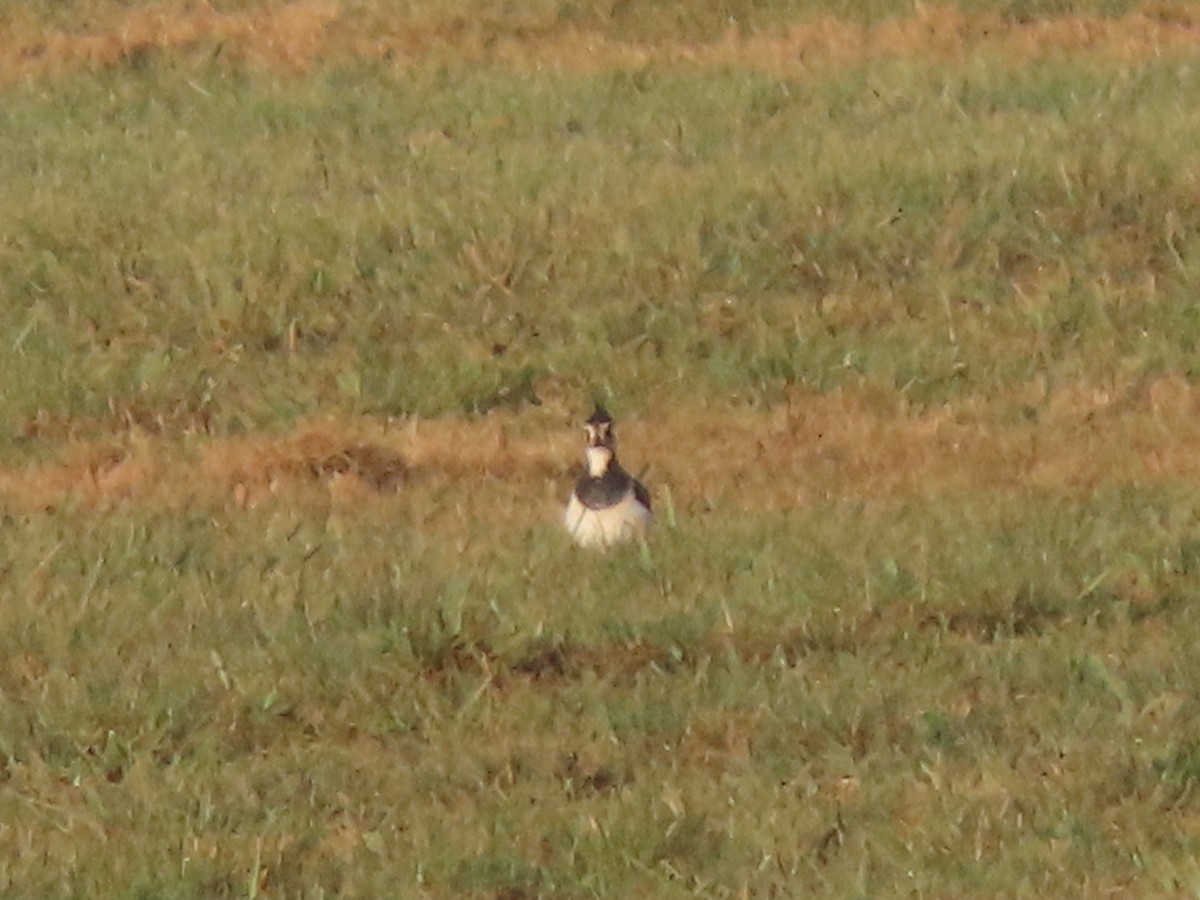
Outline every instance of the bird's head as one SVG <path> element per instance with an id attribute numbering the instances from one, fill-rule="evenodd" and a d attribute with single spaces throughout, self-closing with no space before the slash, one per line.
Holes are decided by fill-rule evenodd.
<path id="1" fill-rule="evenodd" d="M 612 418 L 602 406 L 598 405 L 584 426 L 587 437 L 586 454 L 589 474 L 594 477 L 602 476 L 607 470 L 615 456 L 616 444 L 616 437 Z"/>
<path id="2" fill-rule="evenodd" d="M 608 447 L 615 450 L 616 437 L 613 420 L 607 411 L 601 406 L 597 405 L 590 418 L 585 422 L 584 426 L 587 437 L 587 446 L 592 447 Z"/>

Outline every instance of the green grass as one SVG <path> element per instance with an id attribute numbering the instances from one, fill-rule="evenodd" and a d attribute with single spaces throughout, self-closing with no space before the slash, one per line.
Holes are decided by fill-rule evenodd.
<path id="1" fill-rule="evenodd" d="M 1194 882 L 1194 814 L 1197 614 L 1195 493 L 1121 491 L 1072 502 L 1050 497 L 962 505 L 922 502 L 864 507 L 833 504 L 783 516 L 693 519 L 660 534 L 647 560 L 634 551 L 598 558 L 568 553 L 549 528 L 471 550 L 455 565 L 444 548 L 377 521 L 324 522 L 281 510 L 260 516 L 40 515 L 5 522 L 2 740 L 5 882 L 29 895 L 246 896 L 255 870 L 270 895 L 430 895 L 716 896 L 776 890 L 843 896 L 1075 893 L 1084 875 L 1094 886 L 1146 885 L 1151 894 Z"/>
<path id="2" fill-rule="evenodd" d="M 435 502 L 481 510 L 502 472 L 438 471 L 436 458 L 374 503 L 323 505 L 285 487 L 253 509 L 202 505 L 163 513 L 111 490 L 106 512 L 64 495 L 43 511 L 3 498 L 0 519 L 0 886 L 11 896 L 228 897 L 1141 896 L 1197 893 L 1200 494 L 1188 484 L 1060 485 L 955 493 L 937 484 L 867 500 L 837 496 L 786 512 L 739 506 L 737 471 L 717 490 L 683 483 L 648 547 L 598 555 L 574 553 L 554 522 L 492 535 L 482 522 L 420 521 Z M 612 396 L 619 411 L 682 414 L 734 402 L 768 409 L 791 388 L 865 387 L 883 409 L 989 411 L 974 400 L 1127 386 L 1139 377 L 1195 372 L 1200 69 L 1186 55 L 1138 65 L 1089 57 L 1022 63 L 987 56 L 820 66 L 792 79 L 688 65 L 607 72 L 474 70 L 441 57 L 405 72 L 345 61 L 302 76 L 253 73 L 195 46 L 172 57 L 149 51 L 114 69 L 29 80 L 3 88 L 0 121 L 0 448 L 9 465 L 97 447 L 101 429 L 167 432 L 140 453 L 199 453 L 209 438 L 173 441 L 187 427 L 226 435 L 283 428 L 307 414 L 448 416 Z M 496 18 L 555 17 L 629 37 L 704 40 L 720 32 L 690 4 L 509 4 Z M 910 13 L 911 3 L 796 3 L 727 5 L 719 11 L 760 32 L 825 11 L 859 22 Z M 1128 457 L 1149 480 L 1183 405 L 1137 407 L 1155 432 Z M 1011 17 L 1124 12 L 1128 3 L 978 3 Z M 106 4 L 40 3 L 31 15 L 68 27 Z M 544 462 L 511 474 L 515 484 L 551 491 Z M 698 456 L 723 452 L 700 422 Z M 378 15 L 375 5 L 346 3 L 347 15 Z M 1080 439 L 1100 443 L 1109 416 Z"/>
<path id="3" fill-rule="evenodd" d="M 435 414 L 532 403 L 546 378 L 579 393 L 602 388 L 642 406 L 702 393 L 769 401 L 790 383 L 825 388 L 864 382 L 900 389 L 919 404 L 996 391 L 1032 380 L 1103 380 L 1124 372 L 1192 371 L 1198 328 L 1193 292 L 1200 220 L 1190 155 L 1200 136 L 1192 99 L 1200 86 L 1195 68 L 1177 63 L 1129 67 L 1046 63 L 1015 69 L 982 59 L 952 70 L 894 62 L 788 81 L 741 73 L 647 71 L 602 75 L 421 72 L 409 78 L 374 70 L 336 70 L 299 82 L 167 66 L 12 88 L 0 124 L 7 151 L 0 165 L 0 286 L 9 300 L 0 316 L 3 420 L 16 424 L 39 412 L 88 417 L 129 410 L 144 418 L 206 416 L 217 430 L 282 424 L 315 410 Z"/>

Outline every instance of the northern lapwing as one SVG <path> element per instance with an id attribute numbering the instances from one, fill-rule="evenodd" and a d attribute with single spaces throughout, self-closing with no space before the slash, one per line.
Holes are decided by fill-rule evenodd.
<path id="1" fill-rule="evenodd" d="M 652 521 L 651 500 L 646 487 L 622 468 L 616 457 L 616 437 L 612 418 L 602 406 L 597 406 L 585 425 L 587 440 L 585 451 L 587 472 L 577 480 L 568 502 L 564 518 L 565 526 L 577 544 L 584 547 L 604 547 L 630 539 L 644 537 Z"/>

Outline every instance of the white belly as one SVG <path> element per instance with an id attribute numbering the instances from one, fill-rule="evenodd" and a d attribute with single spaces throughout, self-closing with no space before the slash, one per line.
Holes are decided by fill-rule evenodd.
<path id="1" fill-rule="evenodd" d="M 618 504 L 602 509 L 591 509 L 581 504 L 574 495 L 570 498 L 564 517 L 566 528 L 578 545 L 585 547 L 603 547 L 631 539 L 644 537 L 652 521 L 652 513 L 636 500 L 631 492 Z"/>

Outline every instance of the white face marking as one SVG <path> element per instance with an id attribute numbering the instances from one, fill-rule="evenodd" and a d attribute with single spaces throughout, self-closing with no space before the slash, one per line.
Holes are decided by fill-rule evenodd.
<path id="1" fill-rule="evenodd" d="M 586 457 L 588 473 L 591 477 L 601 477 L 608 469 L 612 459 L 613 453 L 608 447 L 600 446 L 587 446 L 586 451 Z"/>
<path id="2" fill-rule="evenodd" d="M 611 427 L 609 422 L 602 422 L 597 424 L 587 423 L 584 427 L 586 432 L 589 445 L 593 445 L 611 442 Z"/>

